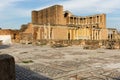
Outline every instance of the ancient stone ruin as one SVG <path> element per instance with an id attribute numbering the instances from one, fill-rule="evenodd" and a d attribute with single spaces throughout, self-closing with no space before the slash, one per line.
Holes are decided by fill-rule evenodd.
<path id="1" fill-rule="evenodd" d="M 11 56 L 6 54 L 2 54 L 1 56 L 0 54 L 0 80 L 15 80 L 15 65 L 14 58 Z"/>

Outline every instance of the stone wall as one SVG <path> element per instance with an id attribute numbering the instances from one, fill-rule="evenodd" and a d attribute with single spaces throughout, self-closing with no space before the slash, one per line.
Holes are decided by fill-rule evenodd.
<path id="1" fill-rule="evenodd" d="M 100 36 L 101 40 L 108 40 L 108 33 L 107 29 L 101 29 L 101 30 L 100 34 L 101 32 Z"/>
<path id="2" fill-rule="evenodd" d="M 10 35 L 11 39 L 11 42 L 15 43 L 13 42 L 19 42 L 20 40 L 20 34 L 19 36 L 20 31 L 18 30 L 5 29 L 1 29 L 0 32 L 1 37 L 3 35 Z"/>
<path id="3" fill-rule="evenodd" d="M 63 13 L 64 15 L 63 10 L 63 6 L 59 5 L 55 5 L 41 10 L 39 11 L 32 11 L 32 23 L 35 24 L 40 24 L 45 25 L 43 24 L 57 25 L 65 25 L 65 21 L 64 17 Z"/>
<path id="4" fill-rule="evenodd" d="M 50 39 L 55 40 L 68 40 L 68 29 L 66 28 L 59 27 L 57 28 L 53 28 L 52 31 L 52 38 Z"/>

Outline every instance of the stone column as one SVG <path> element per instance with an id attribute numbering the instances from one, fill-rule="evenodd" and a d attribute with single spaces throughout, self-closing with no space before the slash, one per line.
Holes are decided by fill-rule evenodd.
<path id="1" fill-rule="evenodd" d="M 86 25 L 86 36 L 88 40 L 88 29 Z"/>
<path id="2" fill-rule="evenodd" d="M 95 40 L 95 30 L 93 30 L 93 40 Z"/>
<path id="3" fill-rule="evenodd" d="M 93 24 L 93 17 L 91 17 L 91 24 Z"/>
<path id="4" fill-rule="evenodd" d="M 5 54 L 1 54 L 3 55 L 0 55 L 0 80 L 15 80 L 15 62 L 13 57 L 9 55 Z"/>
<path id="5" fill-rule="evenodd" d="M 76 18 L 74 16 L 74 23 L 76 26 Z"/>
<path id="6" fill-rule="evenodd" d="M 99 29 L 98 31 L 98 41 L 99 39 Z"/>
<path id="7" fill-rule="evenodd" d="M 81 21 L 82 27 L 83 25 L 83 17 Z"/>
<path id="8" fill-rule="evenodd" d="M 99 15 L 98 18 L 97 17 L 98 20 L 98 24 L 99 22 Z"/>
<path id="9" fill-rule="evenodd" d="M 96 31 L 94 29 L 94 40 L 96 40 Z"/>
<path id="10" fill-rule="evenodd" d="M 101 40 L 101 30 L 99 30 L 99 40 Z"/>
<path id="11" fill-rule="evenodd" d="M 86 24 L 88 24 L 88 20 L 86 16 Z"/>
<path id="12" fill-rule="evenodd" d="M 50 25 L 48 25 L 49 33 L 49 39 L 51 39 L 51 35 L 50 37 L 51 33 L 51 29 Z"/>
<path id="13" fill-rule="evenodd" d="M 76 26 L 76 16 L 74 19 L 74 23 Z"/>
<path id="14" fill-rule="evenodd" d="M 95 17 L 93 15 L 93 24 L 95 24 Z"/>
<path id="15" fill-rule="evenodd" d="M 84 19 L 84 25 L 86 22 L 84 17 Z"/>
<path id="16" fill-rule="evenodd" d="M 72 30 L 74 31 L 74 36 L 73 34 L 74 41 L 76 38 L 76 29 Z"/>
<path id="17" fill-rule="evenodd" d="M 72 34 L 73 36 L 72 32 L 72 29 L 70 29 L 70 40 L 72 40 Z"/>
<path id="18" fill-rule="evenodd" d="M 87 21 L 86 22 L 87 19 L 85 17 L 85 25 Z"/>
<path id="19" fill-rule="evenodd" d="M 69 30 L 70 36 L 70 41 L 72 37 L 72 35 L 71 37 L 72 33 L 70 28 Z"/>
<path id="20" fill-rule="evenodd" d="M 101 22 L 100 19 L 100 15 L 99 18 L 99 24 Z"/>
<path id="21" fill-rule="evenodd" d="M 93 15 L 93 24 L 95 24 L 95 17 Z"/>
<path id="22" fill-rule="evenodd" d="M 97 40 L 97 34 L 96 36 L 97 32 L 95 29 L 95 40 Z"/>
<path id="23" fill-rule="evenodd" d="M 97 30 L 95 30 L 95 40 L 97 40 Z"/>
<path id="24" fill-rule="evenodd" d="M 79 21 L 80 18 L 78 16 L 78 26 L 79 24 L 79 23 L 80 19 Z"/>
<path id="25" fill-rule="evenodd" d="M 91 40 L 93 40 L 93 28 L 92 31 Z"/>
<path id="26" fill-rule="evenodd" d="M 97 19 L 97 15 L 95 18 L 95 22 L 98 23 Z"/>
<path id="27" fill-rule="evenodd" d="M 98 40 L 98 30 L 96 30 L 96 35 L 95 33 L 96 37 L 96 40 Z"/>
<path id="28" fill-rule="evenodd" d="M 85 19 L 83 17 L 83 26 L 85 23 Z"/>
<path id="29" fill-rule="evenodd" d="M 99 29 L 98 31 L 98 41 L 99 39 Z"/>
<path id="30" fill-rule="evenodd" d="M 77 39 L 80 39 L 78 37 L 78 33 L 79 29 L 77 29 Z"/>
<path id="31" fill-rule="evenodd" d="M 81 18 L 79 18 L 79 23 L 81 26 Z"/>
<path id="32" fill-rule="evenodd" d="M 72 24 L 70 22 L 70 17 L 68 17 L 68 24 Z"/>
<path id="33" fill-rule="evenodd" d="M 74 23 L 74 16 L 73 18 L 73 25 Z"/>
<path id="34" fill-rule="evenodd" d="M 44 33 L 43 31 L 43 39 L 47 39 L 46 32 L 47 28 L 46 30 L 46 25 L 44 23 L 43 29 Z"/>
<path id="35" fill-rule="evenodd" d="M 84 25 L 84 17 L 82 20 L 82 25 Z"/>
<path id="36" fill-rule="evenodd" d="M 96 35 L 96 29 L 94 35 L 96 41 L 97 36 Z"/>
<path id="37" fill-rule="evenodd" d="M 81 21 L 81 26 L 83 24 L 83 20 L 81 18 L 80 23 Z"/>
<path id="38" fill-rule="evenodd" d="M 96 40 L 98 40 L 98 30 L 96 30 Z"/>
<path id="39" fill-rule="evenodd" d="M 90 24 L 90 18 L 88 16 L 88 24 Z"/>
<path id="40" fill-rule="evenodd" d="M 77 25 L 79 25 L 79 16 L 77 19 Z"/>
<path id="41" fill-rule="evenodd" d="M 78 17 L 76 17 L 76 25 L 78 25 Z"/>
<path id="42" fill-rule="evenodd" d="M 100 30 L 98 30 L 98 40 L 100 40 L 100 32 L 99 34 Z"/>

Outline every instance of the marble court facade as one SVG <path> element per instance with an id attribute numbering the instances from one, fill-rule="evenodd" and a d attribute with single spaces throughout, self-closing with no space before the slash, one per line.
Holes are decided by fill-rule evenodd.
<path id="1" fill-rule="evenodd" d="M 27 24 L 27 29 L 22 33 L 25 34 L 31 34 L 34 40 L 45 40 L 43 39 L 50 40 L 107 40 L 108 38 L 108 34 L 106 26 L 106 14 L 97 14 L 89 16 L 79 16 L 72 14 L 69 10 L 63 11 L 63 6 L 61 5 L 53 5 L 53 6 L 37 11 L 32 11 L 31 19 L 32 19 L 31 23 Z"/>

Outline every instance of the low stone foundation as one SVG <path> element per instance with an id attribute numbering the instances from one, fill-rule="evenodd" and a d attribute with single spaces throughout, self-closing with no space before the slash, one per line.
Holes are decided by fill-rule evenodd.
<path id="1" fill-rule="evenodd" d="M 2 54 L 1 56 L 0 54 L 0 80 L 15 80 L 15 65 L 14 58 L 11 56 L 6 54 Z"/>

